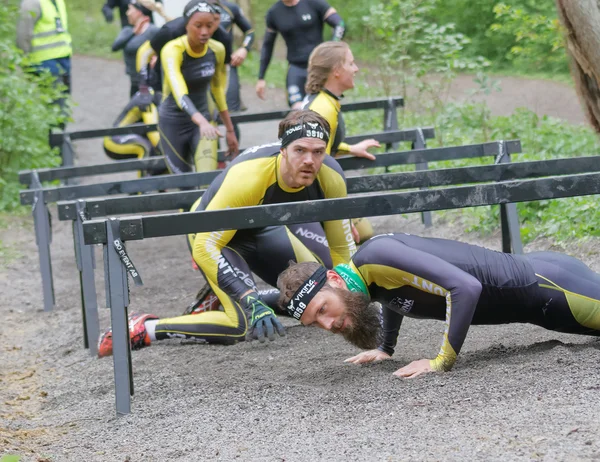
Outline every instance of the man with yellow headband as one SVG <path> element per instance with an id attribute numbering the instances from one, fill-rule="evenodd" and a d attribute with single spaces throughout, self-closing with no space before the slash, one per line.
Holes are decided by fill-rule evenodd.
<path id="1" fill-rule="evenodd" d="M 329 271 L 316 263 L 298 263 L 285 270 L 279 277 L 280 305 L 304 325 L 314 325 L 339 334 L 358 347 L 368 350 L 345 361 L 358 364 L 388 359 L 393 355 L 403 316 L 444 320 L 445 328 L 439 353 L 435 358 L 414 361 L 395 372 L 397 376 L 411 378 L 428 372 L 447 371 L 453 367 L 471 325 L 517 323 L 531 323 L 558 332 L 600 336 L 600 276 L 577 259 L 563 254 L 548 252 L 536 252 L 525 255 L 507 254 L 452 240 L 425 238 L 404 234 L 387 234 L 374 237 L 361 246 L 348 265 L 340 265 Z"/>
<path id="2" fill-rule="evenodd" d="M 284 336 L 284 330 L 272 307 L 276 305 L 276 298 L 271 303 L 257 289 L 252 273 L 256 274 L 273 287 L 280 272 L 284 270 L 290 261 L 311 261 L 329 267 L 347 262 L 356 250 L 349 220 L 335 220 L 330 222 L 268 227 L 255 229 L 206 232 L 188 236 L 194 259 L 209 284 L 184 316 L 160 320 L 149 314 L 130 316 L 130 328 L 132 347 L 139 348 L 153 341 L 175 337 L 189 337 L 213 343 L 231 344 L 238 341 L 257 339 L 262 342 L 275 339 L 275 332 Z M 248 149 L 232 162 L 211 184 L 204 195 L 192 206 L 192 211 L 213 210 L 299 201 L 345 197 L 347 193 L 344 173 L 336 160 L 326 154 L 326 146 L 330 136 L 328 122 L 314 111 L 292 111 L 279 125 L 280 142 Z M 105 356 L 112 353 L 112 338 L 109 330 L 100 339 L 99 356 Z M 296 228 L 302 228 L 302 232 L 295 233 Z"/>

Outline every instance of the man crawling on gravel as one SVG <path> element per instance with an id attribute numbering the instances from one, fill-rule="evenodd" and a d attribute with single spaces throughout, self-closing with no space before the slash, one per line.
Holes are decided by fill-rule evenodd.
<path id="1" fill-rule="evenodd" d="M 238 341 L 256 339 L 262 342 L 275 339 L 275 334 L 284 335 L 284 329 L 270 305 L 277 307 L 277 293 L 271 302 L 258 291 L 251 272 L 258 274 L 264 281 L 273 286 L 289 261 L 313 261 L 330 268 L 334 265 L 347 262 L 356 249 L 349 219 L 319 223 L 199 233 L 188 236 L 194 259 L 209 283 L 183 316 L 161 319 L 149 314 L 132 314 L 129 319 L 131 343 L 133 349 L 149 345 L 151 341 L 179 337 L 193 338 L 213 343 L 231 344 Z M 280 142 L 248 149 L 234 160 L 211 184 L 205 193 L 192 207 L 192 211 L 211 210 L 320 199 L 345 197 L 347 192 L 344 174 L 338 162 L 326 153 L 330 127 L 327 121 L 317 113 L 309 110 L 292 111 L 279 125 Z M 100 337 L 99 357 L 112 354 L 112 334 L 109 330 Z"/>
<path id="2" fill-rule="evenodd" d="M 447 371 L 453 367 L 471 324 L 531 323 L 557 332 L 600 336 L 600 276 L 577 259 L 563 254 L 548 252 L 536 252 L 525 255 L 507 254 L 452 240 L 425 238 L 404 234 L 387 234 L 374 237 L 361 246 L 348 265 L 340 265 L 328 270 L 319 264 L 309 262 L 293 264 L 279 276 L 280 306 L 305 325 L 314 325 L 344 336 L 346 340 L 361 348 L 369 349 L 345 361 L 358 364 L 388 359 L 393 355 L 403 316 L 445 320 L 445 329 L 440 350 L 436 358 L 414 361 L 396 371 L 394 375 L 411 378 L 430 372 Z"/>

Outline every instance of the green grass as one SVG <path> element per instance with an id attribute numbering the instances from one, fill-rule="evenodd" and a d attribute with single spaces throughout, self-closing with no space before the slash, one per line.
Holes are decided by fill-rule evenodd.
<path id="1" fill-rule="evenodd" d="M 111 52 L 111 46 L 120 29 L 120 24 L 119 15 L 117 9 L 114 10 L 115 17 L 113 23 L 109 24 L 105 21 L 104 17 L 101 12 L 102 1 L 96 2 L 85 0 L 69 0 L 66 2 L 68 11 L 69 29 L 72 36 L 73 50 L 75 54 L 80 54 L 112 59 L 121 59 L 122 52 Z"/>
<path id="2" fill-rule="evenodd" d="M 7 454 L 5 455 L 4 455 L 0 458 L 0 462 L 18 462 L 21 460 L 21 456 L 17 455 L 13 455 Z"/>

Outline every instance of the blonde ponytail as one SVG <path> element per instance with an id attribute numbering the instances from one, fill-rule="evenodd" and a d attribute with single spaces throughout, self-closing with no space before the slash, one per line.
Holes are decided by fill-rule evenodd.
<path id="1" fill-rule="evenodd" d="M 349 47 L 345 42 L 335 41 L 329 41 L 320 44 L 313 50 L 309 58 L 307 82 L 305 86 L 305 90 L 307 94 L 315 94 L 321 91 L 329 76 L 332 70 L 339 66 L 343 65 Z"/>

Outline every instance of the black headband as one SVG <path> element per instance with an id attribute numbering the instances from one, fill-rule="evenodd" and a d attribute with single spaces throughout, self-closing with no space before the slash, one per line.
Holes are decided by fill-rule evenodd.
<path id="1" fill-rule="evenodd" d="M 327 280 L 327 269 L 322 266 L 314 272 L 312 276 L 307 279 L 294 294 L 290 300 L 286 308 L 289 314 L 299 321 L 309 303 L 325 284 Z"/>
<path id="2" fill-rule="evenodd" d="M 296 140 L 303 138 L 314 138 L 323 140 L 327 144 L 329 140 L 329 134 L 322 125 L 318 123 L 304 122 L 291 127 L 284 132 L 281 141 L 281 148 L 284 148 Z"/>
<path id="3" fill-rule="evenodd" d="M 187 11 L 184 12 L 186 24 L 194 14 L 198 12 L 203 13 L 220 14 L 220 12 L 212 5 L 205 2 L 200 1 L 194 5 Z"/>

